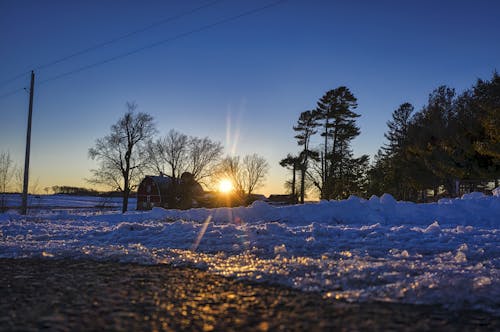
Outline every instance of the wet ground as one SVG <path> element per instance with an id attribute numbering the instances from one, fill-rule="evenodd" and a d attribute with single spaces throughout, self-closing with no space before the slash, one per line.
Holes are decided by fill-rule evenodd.
<path id="1" fill-rule="evenodd" d="M 241 282 L 213 275 L 200 270 L 165 266 L 149 266 L 104 262 L 36 259 L 0 259 L 0 331 L 107 331 L 111 330 L 126 331 L 330 331 L 353 331 L 357 330 L 376 331 L 500 331 L 500 318 L 481 312 L 451 312 L 435 306 L 424 306 L 380 303 L 353 304 L 323 299 L 320 294 L 302 292 L 270 285 Z"/>

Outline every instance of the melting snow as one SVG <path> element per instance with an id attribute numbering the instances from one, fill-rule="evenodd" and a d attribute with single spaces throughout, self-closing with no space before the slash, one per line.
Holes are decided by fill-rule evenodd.
<path id="1" fill-rule="evenodd" d="M 22 216 L 15 213 L 0 214 L 0 257 L 7 258 L 35 257 L 110 260 L 156 264 L 192 265 L 221 275 L 281 284 L 308 291 L 320 291 L 327 297 L 352 301 L 369 301 L 376 300 L 411 303 L 439 304 L 456 309 L 483 309 L 500 316 L 500 190 L 496 189 L 494 197 L 473 193 L 458 199 L 442 199 L 438 203 L 424 204 L 397 201 L 388 194 L 366 200 L 352 196 L 344 201 L 325 201 L 302 205 L 275 207 L 259 201 L 248 207 L 208 209 L 168 210 L 157 208 L 147 212 L 132 211 L 125 214 L 97 211 L 82 213 L 54 212 L 40 212 L 34 215 Z"/>

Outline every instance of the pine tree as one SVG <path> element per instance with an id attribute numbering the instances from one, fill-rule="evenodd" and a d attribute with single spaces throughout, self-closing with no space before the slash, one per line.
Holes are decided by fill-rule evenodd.
<path id="1" fill-rule="evenodd" d="M 474 87 L 457 96 L 454 89 L 444 86 L 435 89 L 429 96 L 428 103 L 410 119 L 411 105 L 402 104 L 393 114 L 392 120 L 388 122 L 389 131 L 385 136 L 388 142 L 379 152 L 369 172 L 369 193 L 377 193 L 387 191 L 403 198 L 418 199 L 417 193 L 421 191 L 423 200 L 428 189 L 434 189 L 435 196 L 440 187 L 446 189 L 448 195 L 459 194 L 460 183 L 468 183 L 468 190 L 475 190 L 493 180 L 498 185 L 500 173 L 500 77 L 495 71 L 490 81 L 478 80 Z"/>
<path id="2" fill-rule="evenodd" d="M 315 157 L 316 153 L 310 149 L 310 141 L 312 136 L 317 132 L 316 127 L 318 126 L 317 117 L 317 113 L 311 110 L 301 112 L 297 125 L 292 128 L 298 133 L 295 137 L 299 146 L 304 146 L 299 158 L 300 160 L 301 181 L 300 186 L 300 201 L 302 205 L 304 203 L 305 193 L 305 185 L 306 175 L 308 167 L 308 162 L 310 157 Z"/>
<path id="3" fill-rule="evenodd" d="M 496 71 L 490 81 L 479 80 L 473 88 L 475 108 L 477 108 L 480 115 L 479 119 L 483 132 L 483 137 L 475 143 L 475 148 L 478 153 L 492 157 L 494 163 L 498 166 L 500 163 L 500 76 Z M 496 176 L 498 177 L 498 172 Z"/>
<path id="4" fill-rule="evenodd" d="M 412 104 L 406 102 L 400 105 L 392 114 L 392 120 L 387 122 L 388 132 L 383 135 L 388 141 L 386 145 L 382 148 L 385 153 L 389 156 L 393 156 L 399 154 L 403 151 L 405 142 L 407 138 L 408 130 L 410 123 L 411 116 L 414 110 L 414 108 Z"/>
<path id="5" fill-rule="evenodd" d="M 392 119 L 387 122 L 388 132 L 383 135 L 388 141 L 382 148 L 381 152 L 383 156 L 385 170 L 384 173 L 384 192 L 391 193 L 396 199 L 408 199 L 410 190 L 408 185 L 409 179 L 408 171 L 411 167 L 407 157 L 406 150 L 408 131 L 412 114 L 414 107 L 409 103 L 402 103 L 392 114 Z"/>
<path id="6" fill-rule="evenodd" d="M 380 148 L 375 156 L 374 161 L 367 173 L 368 179 L 368 190 L 367 188 L 368 195 L 375 195 L 379 196 L 385 193 L 390 193 L 389 186 L 388 174 L 390 174 L 389 160 L 383 150 Z"/>
<path id="7" fill-rule="evenodd" d="M 287 154 L 287 157 L 281 160 L 280 163 L 281 166 L 286 168 L 290 167 L 292 171 L 292 179 L 290 183 L 291 190 L 291 194 L 293 198 L 293 202 L 296 203 L 297 201 L 296 180 L 296 173 L 300 168 L 300 157 L 294 156 L 290 155 L 292 154 Z"/>
<path id="8" fill-rule="evenodd" d="M 322 122 L 322 130 L 321 135 L 324 139 L 321 170 L 321 197 L 327 199 L 338 197 L 338 193 L 344 191 L 343 185 L 341 180 L 346 172 L 348 161 L 353 157 L 349 154 L 351 141 L 360 134 L 359 126 L 357 127 L 355 121 L 360 115 L 353 111 L 357 106 L 357 100 L 347 87 L 342 86 L 329 91 L 323 95 L 317 104 L 316 112 L 318 117 Z"/>
<path id="9" fill-rule="evenodd" d="M 419 173 L 425 177 L 419 180 L 420 183 L 426 183 L 434 190 L 435 196 L 440 185 L 444 185 L 449 192 L 453 192 L 453 187 L 456 180 L 464 176 L 464 170 L 458 161 L 460 159 L 453 155 L 453 145 L 452 138 L 455 133 L 453 122 L 455 121 L 456 109 L 454 106 L 455 100 L 455 90 L 445 86 L 441 86 L 432 92 L 429 96 L 428 104 L 415 116 L 409 131 L 409 134 L 411 142 L 408 148 L 411 159 L 417 165 L 425 167 L 427 171 L 422 173 L 414 171 L 417 175 Z"/>

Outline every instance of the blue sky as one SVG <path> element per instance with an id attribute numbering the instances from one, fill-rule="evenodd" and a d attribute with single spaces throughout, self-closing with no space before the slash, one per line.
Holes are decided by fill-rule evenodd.
<path id="1" fill-rule="evenodd" d="M 87 158 L 87 152 L 97 138 L 104 136 L 123 113 L 126 101 L 136 101 L 140 110 L 153 115 L 162 135 L 172 128 L 187 134 L 221 141 L 229 153 L 233 148 L 236 154 L 258 153 L 267 159 L 271 167 L 264 193 L 281 193 L 288 174 L 277 164 L 286 154 L 298 151 L 292 128 L 301 111 L 313 108 L 323 93 L 341 85 L 347 85 L 358 99 L 361 134 L 353 143 L 354 153 L 374 155 L 383 143 L 387 120 L 399 104 L 408 101 L 420 109 L 433 89 L 444 83 L 460 91 L 469 87 L 479 78 L 489 79 L 494 70 L 500 68 L 500 3 L 494 0 L 460 1 L 311 1 L 289 0 L 251 15 L 186 36 L 120 59 L 57 79 L 41 83 L 58 75 L 176 36 L 265 5 L 274 1 L 224 1 L 220 0 L 197 12 L 61 63 L 38 70 L 34 102 L 31 181 L 38 181 L 40 188 L 55 185 L 89 186 L 84 180 L 96 164 Z M 12 1 L 0 0 L 0 83 L 36 67 L 206 4 L 213 1 Z M 9 151 L 19 165 L 23 163 L 28 100 L 27 92 L 20 91 L 0 98 L 0 151 Z M 0 86 L 0 96 L 29 85 L 29 74 Z"/>

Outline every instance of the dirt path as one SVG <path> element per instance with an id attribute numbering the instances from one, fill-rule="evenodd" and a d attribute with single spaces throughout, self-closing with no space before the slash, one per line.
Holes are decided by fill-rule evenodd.
<path id="1" fill-rule="evenodd" d="M 28 259 L 0 259 L 0 331 L 77 331 L 82 330 L 107 331 L 111 330 L 126 331 L 222 331 L 324 331 L 340 330 L 393 331 L 432 330 L 491 331 L 500 330 L 500 319 L 478 312 L 449 312 L 433 306 L 421 306 L 390 304 L 349 304 L 325 300 L 318 294 L 304 293 L 285 288 L 266 285 L 245 283 L 216 276 L 194 269 L 83 261 Z"/>

